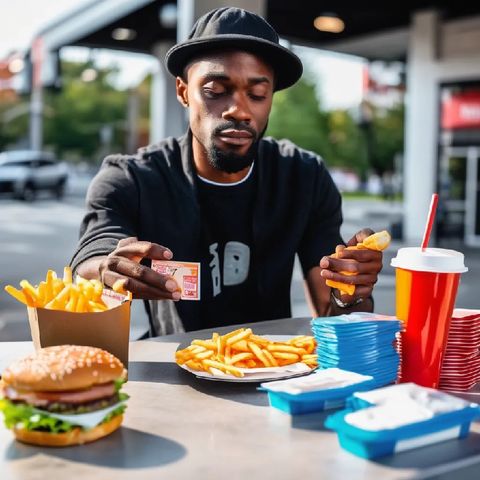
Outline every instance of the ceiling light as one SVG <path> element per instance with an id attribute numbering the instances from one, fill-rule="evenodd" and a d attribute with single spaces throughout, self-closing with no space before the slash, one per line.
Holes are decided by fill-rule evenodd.
<path id="1" fill-rule="evenodd" d="M 137 33 L 135 30 L 127 28 L 117 28 L 113 30 L 111 35 L 113 39 L 117 40 L 118 41 L 128 41 L 132 40 L 137 37 Z"/>
<path id="2" fill-rule="evenodd" d="M 323 14 L 315 18 L 314 22 L 314 27 L 318 30 L 323 32 L 336 33 L 340 33 L 344 30 L 345 26 L 344 21 L 334 14 Z"/>

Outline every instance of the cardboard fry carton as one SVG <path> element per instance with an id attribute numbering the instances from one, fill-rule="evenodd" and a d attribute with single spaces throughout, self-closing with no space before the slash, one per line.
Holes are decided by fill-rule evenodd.
<path id="1" fill-rule="evenodd" d="M 103 290 L 102 300 L 109 306 L 108 310 L 97 312 L 79 313 L 41 308 L 27 307 L 31 334 L 35 349 L 64 344 L 84 345 L 97 347 L 108 351 L 120 359 L 127 369 L 128 359 L 130 324 L 130 313 L 131 301 L 125 296 L 109 290 Z"/>

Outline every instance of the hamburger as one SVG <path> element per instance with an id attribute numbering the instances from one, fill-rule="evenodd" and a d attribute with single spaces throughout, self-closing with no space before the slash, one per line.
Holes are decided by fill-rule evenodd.
<path id="1" fill-rule="evenodd" d="M 3 414 L 6 427 L 12 430 L 17 440 L 26 443 L 44 446 L 68 446 L 91 442 L 108 435 L 120 427 L 128 396 L 120 391 L 126 377 L 126 372 L 122 363 L 112 354 L 102 349 L 86 346 L 61 345 L 41 349 L 9 366 L 3 373 L 0 383 L 0 410 Z"/>

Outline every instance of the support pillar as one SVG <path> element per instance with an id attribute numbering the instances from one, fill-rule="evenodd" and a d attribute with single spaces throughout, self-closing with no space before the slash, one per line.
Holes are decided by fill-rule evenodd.
<path id="1" fill-rule="evenodd" d="M 413 16 L 408 54 L 408 62 L 407 79 L 408 93 L 406 109 L 405 154 L 403 182 L 404 196 L 404 240 L 411 245 L 420 245 L 423 234 L 431 197 L 436 185 L 437 159 L 438 99 L 436 73 L 439 14 L 434 9 L 417 13 Z"/>
<path id="2" fill-rule="evenodd" d="M 155 45 L 152 50 L 152 54 L 158 58 L 159 66 L 153 77 L 150 102 L 150 143 L 158 142 L 169 136 L 179 136 L 185 133 L 187 126 L 184 108 L 181 106 L 176 97 L 175 80 L 166 69 L 164 63 L 164 57 L 168 50 L 174 44 L 170 42 L 162 42 Z"/>

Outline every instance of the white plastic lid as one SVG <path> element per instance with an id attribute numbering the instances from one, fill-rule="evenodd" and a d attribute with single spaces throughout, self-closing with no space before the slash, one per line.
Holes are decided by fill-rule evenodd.
<path id="1" fill-rule="evenodd" d="M 409 247 L 399 249 L 396 256 L 391 261 L 391 265 L 394 267 L 410 270 L 428 272 L 451 273 L 462 273 L 469 270 L 464 264 L 464 255 L 460 252 L 453 250 L 437 248 L 428 248 L 422 251 L 421 247 Z"/>

